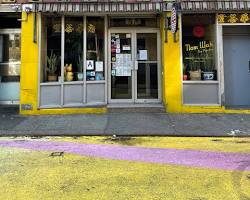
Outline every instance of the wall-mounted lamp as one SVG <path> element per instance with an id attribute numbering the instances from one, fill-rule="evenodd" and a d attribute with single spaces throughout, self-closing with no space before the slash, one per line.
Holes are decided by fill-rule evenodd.
<path id="1" fill-rule="evenodd" d="M 22 7 L 22 11 L 26 13 L 26 14 L 25 18 L 19 19 L 17 20 L 19 21 L 23 21 L 21 22 L 26 21 L 28 20 L 28 14 L 32 12 L 33 6 L 32 4 L 23 4 Z"/>
<path id="2" fill-rule="evenodd" d="M 22 17 L 22 19 L 18 19 L 18 21 L 25 22 L 28 20 L 28 16 L 31 12 L 32 14 L 33 8 L 33 4 L 23 4 L 22 7 L 22 11 L 27 14 L 25 14 L 25 18 Z M 34 13 L 33 22 L 33 42 L 36 43 L 37 41 L 37 17 L 36 13 Z"/>

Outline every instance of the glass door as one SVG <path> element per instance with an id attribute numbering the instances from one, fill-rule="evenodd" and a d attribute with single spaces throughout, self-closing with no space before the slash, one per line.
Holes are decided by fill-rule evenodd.
<path id="1" fill-rule="evenodd" d="M 159 85 L 158 76 L 159 72 L 158 67 L 158 36 L 156 32 L 148 33 L 143 32 L 145 33 L 136 33 L 136 52 L 137 52 L 135 64 L 136 74 L 136 86 L 135 91 L 136 95 L 136 101 L 139 102 L 147 102 L 151 100 L 157 100 L 159 97 L 158 87 Z"/>
<path id="2" fill-rule="evenodd" d="M 21 30 L 19 29 L 1 29 L 0 32 L 0 104 L 17 104 L 19 103 L 20 83 L 20 65 L 21 51 L 20 47 L 21 37 Z"/>
<path id="3" fill-rule="evenodd" d="M 160 59 L 159 49 L 160 45 L 159 38 L 159 31 L 155 30 L 133 29 L 130 32 L 125 29 L 114 29 L 110 31 L 110 46 L 109 53 L 110 57 L 109 74 L 110 79 L 109 83 L 110 93 L 109 101 L 115 103 L 121 102 L 130 103 L 149 103 L 160 102 L 161 96 L 159 92 L 160 82 L 159 78 L 160 76 L 159 63 Z"/>
<path id="4" fill-rule="evenodd" d="M 134 82 L 133 77 L 133 51 L 134 53 L 133 45 L 132 32 L 121 32 L 123 33 L 115 32 L 111 32 L 110 44 L 110 48 L 111 54 L 110 52 L 111 74 L 110 72 L 111 80 L 111 99 L 113 100 L 117 100 L 117 102 L 124 100 L 125 102 L 129 102 L 133 101 L 134 97 L 133 92 L 133 86 Z"/>

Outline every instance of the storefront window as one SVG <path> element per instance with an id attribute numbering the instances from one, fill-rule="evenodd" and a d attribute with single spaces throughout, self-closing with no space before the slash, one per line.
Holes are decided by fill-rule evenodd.
<path id="1" fill-rule="evenodd" d="M 14 29 L 10 30 L 8 30 L 9 33 L 0 31 L 0 83 L 3 82 L 19 82 L 20 78 L 20 42 L 21 37 L 20 39 L 21 34 L 16 32 L 18 31 Z"/>
<path id="2" fill-rule="evenodd" d="M 81 17 L 65 17 L 65 37 L 64 44 L 65 42 L 64 59 L 64 81 L 83 81 L 83 18 Z"/>
<path id="3" fill-rule="evenodd" d="M 41 82 L 40 87 L 40 98 L 39 103 L 40 107 L 61 107 L 82 106 L 86 104 L 103 104 L 105 100 L 105 53 L 105 38 L 104 17 L 73 16 L 71 15 L 53 17 L 43 14 L 41 22 L 41 26 L 40 61 L 40 78 Z M 50 78 L 52 74 L 54 78 Z"/>
<path id="4" fill-rule="evenodd" d="M 87 17 L 87 25 L 86 29 L 87 35 L 87 40 L 86 65 L 86 80 L 89 81 L 93 81 L 104 80 L 104 18 L 102 17 Z"/>
<path id="5" fill-rule="evenodd" d="M 61 18 L 59 17 L 47 17 L 43 26 L 43 30 L 45 33 L 42 37 L 43 42 L 42 45 L 42 62 L 41 81 L 44 82 L 55 82 L 60 80 L 61 74 Z"/>
<path id="6" fill-rule="evenodd" d="M 217 80 L 217 72 L 215 64 L 215 19 L 214 15 L 183 15 L 182 28 L 182 40 L 183 62 L 183 80 L 199 81 L 204 80 Z"/>

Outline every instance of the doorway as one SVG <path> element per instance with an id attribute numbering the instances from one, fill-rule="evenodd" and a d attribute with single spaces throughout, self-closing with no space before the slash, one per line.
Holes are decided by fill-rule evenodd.
<path id="1" fill-rule="evenodd" d="M 109 64 L 108 68 L 109 86 L 109 103 L 154 103 L 161 102 L 161 94 L 160 73 L 161 69 L 160 60 L 160 34 L 158 30 L 132 29 L 121 29 L 115 28 L 109 30 Z"/>
<path id="2" fill-rule="evenodd" d="M 224 60 L 224 66 L 225 88 L 225 103 L 226 107 L 231 108 L 250 108 L 250 93 L 248 88 L 250 84 L 250 26 L 229 26 L 223 28 Z"/>
<path id="3" fill-rule="evenodd" d="M 21 53 L 20 45 L 21 41 L 21 30 L 19 29 L 0 29 L 0 104 L 19 104 L 20 82 L 20 67 L 21 61 L 20 63 Z"/>

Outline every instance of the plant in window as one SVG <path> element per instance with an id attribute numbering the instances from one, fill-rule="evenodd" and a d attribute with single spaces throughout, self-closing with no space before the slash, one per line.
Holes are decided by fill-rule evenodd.
<path id="1" fill-rule="evenodd" d="M 203 73 L 203 80 L 214 80 L 215 76 L 215 72 L 213 62 L 213 53 L 211 49 L 210 50 L 206 50 L 204 53 L 205 55 L 204 60 L 205 58 L 205 64 L 204 69 L 202 75 Z"/>
<path id="2" fill-rule="evenodd" d="M 185 63 L 183 66 L 183 80 L 188 80 L 187 69 L 187 65 Z"/>
<path id="3" fill-rule="evenodd" d="M 200 63 L 196 61 L 196 59 L 198 55 L 195 54 L 197 53 L 190 52 L 190 57 L 191 59 L 189 65 L 190 63 L 190 69 L 189 73 L 190 77 L 190 80 L 201 80 L 201 72 L 199 64 Z"/>
<path id="4" fill-rule="evenodd" d="M 56 73 L 57 69 L 57 65 L 58 57 L 57 58 L 56 54 L 53 53 L 53 51 L 52 49 L 50 56 L 47 56 L 47 60 L 48 64 L 47 68 L 48 72 L 48 81 L 57 81 L 57 75 Z"/>

